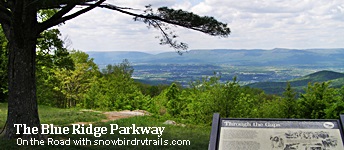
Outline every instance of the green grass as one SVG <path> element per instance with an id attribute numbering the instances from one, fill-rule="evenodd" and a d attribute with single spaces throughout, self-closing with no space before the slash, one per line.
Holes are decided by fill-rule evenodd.
<path id="1" fill-rule="evenodd" d="M 206 127 L 187 125 L 186 127 L 169 125 L 162 124 L 162 121 L 150 116 L 139 116 L 141 117 L 136 117 L 117 120 L 104 123 L 100 122 L 92 124 L 95 127 L 107 127 L 108 133 L 96 138 L 93 134 L 75 134 L 55 135 L 51 134 L 47 137 L 56 140 L 67 139 L 71 139 L 71 145 L 57 146 L 48 145 L 47 140 L 44 145 L 27 146 L 17 145 L 17 140 L 0 140 L 0 146 L 9 149 L 90 149 L 94 150 L 101 149 L 110 149 L 139 150 L 143 149 L 152 150 L 158 150 L 163 149 L 172 150 L 195 149 L 207 149 L 208 147 L 210 131 L 210 126 Z M 39 106 L 39 112 L 43 124 L 44 123 L 51 123 L 55 125 L 63 125 L 69 127 L 69 131 L 72 132 L 72 126 L 67 124 L 78 122 L 99 121 L 105 117 L 93 112 L 84 112 L 80 113 L 78 110 L 62 109 L 53 108 L 44 106 Z M 154 134 L 121 134 L 117 131 L 110 135 L 110 124 L 116 124 L 120 127 L 132 127 L 132 123 L 137 127 L 165 127 L 161 137 Z M 143 145 L 139 142 L 138 145 L 99 145 L 95 146 L 94 140 L 118 140 L 116 139 L 125 140 L 151 140 L 149 145 Z M 73 140 L 77 140 L 81 138 L 86 138 L 92 141 L 92 145 L 85 145 L 82 146 L 73 144 Z M 170 145 L 173 140 L 185 140 L 190 140 L 190 145 L 177 146 L 175 145 Z M 4 111 L 5 104 L 0 104 L 0 118 L 6 118 Z M 163 140 L 162 141 L 168 140 L 168 145 L 162 145 L 156 146 L 152 143 Z M 80 117 L 89 113 L 90 117 L 86 116 L 84 118 Z M 0 120 L 0 124 L 3 124 L 3 120 Z M 71 118 L 77 119 L 75 121 Z"/>
<path id="2" fill-rule="evenodd" d="M 7 103 L 0 103 L 0 129 L 2 129 L 5 123 L 7 116 Z"/>
<path id="3" fill-rule="evenodd" d="M 66 125 L 77 122 L 98 122 L 103 119 L 107 119 L 105 115 L 98 112 L 86 111 L 81 111 L 77 109 L 63 109 L 55 108 L 47 106 L 39 106 L 38 109 L 41 123 L 44 124 L 51 124 Z M 7 115 L 7 107 L 8 107 L 7 103 L 0 103 L 0 130 L 4 125 L 6 121 Z"/>

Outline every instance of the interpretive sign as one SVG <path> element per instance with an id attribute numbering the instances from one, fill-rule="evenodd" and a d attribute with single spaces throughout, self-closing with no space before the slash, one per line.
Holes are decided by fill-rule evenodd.
<path id="1" fill-rule="evenodd" d="M 343 134 L 341 122 L 338 120 L 311 120 L 289 119 L 236 119 L 220 118 L 218 114 L 214 114 L 213 122 L 217 118 L 217 133 L 213 133 L 216 127 L 213 126 L 212 131 L 211 140 L 209 145 L 209 149 L 228 150 L 344 150 L 343 141 Z"/>

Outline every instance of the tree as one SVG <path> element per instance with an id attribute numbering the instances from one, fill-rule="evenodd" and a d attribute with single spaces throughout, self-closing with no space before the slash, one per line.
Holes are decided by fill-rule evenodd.
<path id="1" fill-rule="evenodd" d="M 283 104 L 285 114 L 285 118 L 296 118 L 297 110 L 296 96 L 296 92 L 291 88 L 291 85 L 289 81 L 286 88 L 284 93 L 283 91 Z"/>
<path id="2" fill-rule="evenodd" d="M 318 83 L 317 82 L 312 85 L 313 84 L 309 83 L 305 93 L 301 94 L 300 99 L 298 102 L 300 106 L 301 117 L 303 118 L 320 119 L 324 119 L 326 116 L 325 109 L 328 108 L 328 105 L 335 102 L 334 97 L 335 93 L 333 88 L 329 87 L 329 82 L 326 82 Z"/>
<path id="3" fill-rule="evenodd" d="M 52 70 L 55 68 L 60 68 L 73 69 L 73 61 L 69 57 L 69 53 L 64 46 L 64 42 L 59 38 L 61 34 L 58 29 L 50 29 L 52 30 L 47 30 L 41 33 L 41 38 L 39 38 L 37 43 L 36 64 L 37 62 L 36 70 L 37 86 L 38 90 L 37 95 L 39 100 L 51 100 L 53 95 L 51 91 L 47 91 L 47 89 L 53 89 L 49 85 L 54 82 L 51 81 Z M 7 71 L 8 58 L 7 41 L 1 27 L 0 32 L 0 46 L 1 44 L 0 53 L 0 102 L 7 102 L 8 92 L 8 69 Z"/>
<path id="4" fill-rule="evenodd" d="M 325 111 L 326 115 L 326 119 L 336 119 L 340 117 L 341 116 L 339 115 L 344 113 L 344 86 L 341 86 L 343 87 L 336 89 L 332 89 L 334 90 L 330 91 L 331 93 L 331 100 L 332 100 L 326 108 Z"/>
<path id="5" fill-rule="evenodd" d="M 63 93 L 57 88 L 61 81 L 55 74 L 56 70 L 64 69 L 67 70 L 74 70 L 74 63 L 68 51 L 64 46 L 64 42 L 59 38 L 61 34 L 58 29 L 52 29 L 44 31 L 40 34 L 42 38 L 38 39 L 36 56 L 36 74 L 37 94 L 38 104 L 42 104 L 52 106 L 60 106 L 62 97 L 64 99 Z"/>
<path id="6" fill-rule="evenodd" d="M 96 77 L 98 77 L 100 73 L 98 69 L 98 66 L 93 62 L 93 58 L 89 58 L 89 55 L 84 52 L 78 51 L 72 51 L 70 55 L 74 62 L 75 66 L 74 65 L 74 70 L 72 70 L 65 68 L 58 68 L 54 70 L 54 73 L 56 77 L 60 82 L 56 88 L 57 89 L 63 93 L 63 98 L 59 100 L 60 107 L 68 108 L 72 107 L 79 106 L 82 104 L 81 100 L 84 94 L 89 88 Z"/>
<path id="7" fill-rule="evenodd" d="M 40 33 L 52 27 L 74 18 L 97 7 L 110 9 L 122 13 L 133 16 L 135 21 L 141 21 L 156 29 L 160 30 L 162 34 L 161 44 L 167 44 L 179 50 L 187 48 L 187 45 L 183 43 L 177 43 L 174 38 L 178 37 L 171 32 L 166 32 L 167 24 L 171 24 L 202 32 L 214 36 L 228 37 L 230 30 L 226 24 L 219 22 L 211 17 L 202 17 L 185 11 L 170 9 L 166 7 L 159 8 L 155 13 L 149 6 L 143 14 L 137 14 L 130 12 L 129 8 L 104 3 L 106 0 L 14 0 L 0 0 L 0 21 L 6 37 L 9 43 L 8 56 L 8 77 L 9 83 L 8 111 L 6 132 L 5 136 L 9 139 L 20 137 L 24 139 L 36 138 L 37 139 L 45 139 L 41 134 L 16 134 L 16 130 L 13 124 L 26 124 L 27 127 L 38 127 L 40 133 L 41 133 L 40 122 L 38 114 L 36 91 L 36 78 L 35 74 L 36 66 L 36 46 Z M 37 17 L 38 12 L 42 10 L 48 10 L 53 8 L 55 11 L 49 19 L 41 19 Z M 72 9 L 79 6 L 86 7 L 71 14 L 68 14 Z M 18 131 L 23 133 L 23 128 Z"/>
<path id="8" fill-rule="evenodd" d="M 114 65 L 114 66 L 110 64 L 106 66 L 106 69 L 102 69 L 102 71 L 103 75 L 107 76 L 108 75 L 114 74 L 117 75 L 119 74 L 124 76 L 128 78 L 131 78 L 132 74 L 134 71 L 134 70 L 129 61 L 130 60 L 124 59 L 121 64 L 120 62 L 118 65 Z"/>
<path id="9" fill-rule="evenodd" d="M 120 110 L 127 109 L 125 110 L 143 109 L 147 109 L 147 105 L 149 102 L 149 97 L 143 95 L 134 80 L 131 76 L 134 70 L 129 61 L 125 59 L 122 63 L 117 64 L 113 65 L 107 65 L 105 69 L 102 70 L 102 77 L 98 78 L 94 80 L 89 88 L 84 95 L 83 108 L 94 108 L 104 110 Z"/>
<path id="10" fill-rule="evenodd" d="M 179 115 L 182 110 L 182 106 L 183 104 L 179 96 L 180 96 L 180 92 L 181 93 L 179 89 L 175 83 L 172 83 L 170 87 L 168 88 L 166 93 L 167 103 L 167 111 L 171 116 L 175 116 Z"/>
<path id="11" fill-rule="evenodd" d="M 41 95 L 54 95 L 46 90 L 52 88 L 46 87 L 47 83 L 52 82 L 45 80 L 50 77 L 52 68 L 66 68 L 70 69 L 73 68 L 72 60 L 69 57 L 69 53 L 64 46 L 64 41 L 60 39 L 61 35 L 59 29 L 49 29 L 41 33 L 37 41 L 37 51 L 36 64 L 37 62 L 36 71 L 36 76 L 38 85 L 37 90 L 44 89 L 44 92 L 37 92 L 38 99 L 42 99 L 51 100 L 51 98 L 45 97 Z M 8 61 L 8 50 L 7 48 L 8 42 L 1 27 L 0 29 L 0 46 L 1 44 L 0 56 L 0 102 L 7 102 L 8 92 L 8 71 L 7 67 Z M 53 10 L 47 10 L 43 11 L 40 11 L 38 16 L 41 20 L 45 20 L 52 16 L 55 11 Z"/>

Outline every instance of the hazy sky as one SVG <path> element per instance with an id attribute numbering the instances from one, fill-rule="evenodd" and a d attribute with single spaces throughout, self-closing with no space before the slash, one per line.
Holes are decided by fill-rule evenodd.
<path id="1" fill-rule="evenodd" d="M 190 49 L 249 49 L 258 48 L 262 49 L 285 48 L 296 48 L 300 49 L 313 48 L 344 48 L 344 5 L 343 0 L 107 0 L 106 3 L 114 4 L 118 6 L 126 7 L 130 7 L 143 10 L 145 5 L 151 4 L 154 7 L 168 6 L 177 9 L 187 10 L 203 16 L 203 15 L 212 16 L 222 22 L 227 23 L 231 30 L 231 35 L 227 38 L 223 38 L 213 37 L 196 31 L 188 30 L 178 27 L 174 29 L 179 37 L 179 41 L 188 43 Z M 152 53 L 174 51 L 171 47 L 159 45 L 159 40 L 154 37 L 161 35 L 156 29 L 148 29 L 144 23 L 140 22 L 134 22 L 132 16 L 127 15 L 114 11 L 106 9 L 97 8 L 91 11 L 65 23 L 65 24 L 59 27 L 64 37 L 68 37 L 72 42 L 71 48 L 86 51 L 140 51 Z M 140 11 L 133 11 L 136 13 L 143 13 Z"/>

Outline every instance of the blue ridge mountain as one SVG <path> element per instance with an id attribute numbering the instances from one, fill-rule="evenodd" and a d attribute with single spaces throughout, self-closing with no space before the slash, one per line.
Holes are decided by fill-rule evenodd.
<path id="1" fill-rule="evenodd" d="M 87 52 L 94 60 L 99 65 L 103 65 L 120 63 L 123 59 L 127 59 L 134 64 L 143 63 L 166 64 L 219 64 L 242 65 L 258 66 L 271 65 L 277 66 L 280 65 L 291 65 L 324 64 L 339 65 L 344 64 L 344 48 L 332 49 L 306 49 L 302 50 L 296 49 L 290 49 L 276 48 L 271 50 L 255 49 L 224 49 L 202 50 L 191 50 L 180 55 L 175 52 L 167 52 L 156 54 L 151 54 L 142 52 L 128 51 L 130 52 L 122 51 L 111 51 L 103 52 L 93 51 Z"/>
<path id="2" fill-rule="evenodd" d="M 134 69 L 147 69 L 147 67 L 153 68 L 155 74 L 158 74 L 159 69 L 169 73 L 173 76 L 170 80 L 184 80 L 183 76 L 187 76 L 190 79 L 198 78 L 198 76 L 211 75 L 212 73 L 222 69 L 216 68 L 220 65 L 252 67 L 269 66 L 273 66 L 276 68 L 285 66 L 293 68 L 293 67 L 310 69 L 315 68 L 329 68 L 333 67 L 340 68 L 344 65 L 344 48 L 322 49 L 294 49 L 276 48 L 271 50 L 257 49 L 225 49 L 191 50 L 180 55 L 175 52 L 165 52 L 157 54 L 151 54 L 143 52 L 129 51 L 116 51 L 98 52 L 100 51 L 87 52 L 91 58 L 94 58 L 94 62 L 102 68 L 109 64 L 116 64 L 121 63 L 123 59 L 127 59 L 134 65 Z M 285 88 L 287 83 L 283 81 L 288 80 L 291 84 L 298 92 L 302 92 L 309 82 L 313 83 L 318 82 L 330 81 L 332 87 L 340 87 L 344 85 L 344 74 L 338 72 L 328 71 L 322 71 L 290 80 L 290 78 L 285 80 L 276 80 L 284 82 L 270 82 L 275 80 L 264 80 L 268 82 L 259 82 L 248 84 L 247 86 L 261 89 L 270 94 L 282 94 Z M 149 80 L 142 80 L 142 82 L 170 83 L 165 76 L 163 79 Z M 196 69 L 191 67 L 203 67 L 198 74 L 192 73 Z M 190 65 L 190 68 L 182 67 L 181 69 L 180 65 Z M 164 67 L 163 64 L 173 64 L 171 70 L 171 65 Z M 188 75 L 182 73 L 184 72 L 189 72 Z M 184 69 L 194 69 L 190 71 Z M 211 73 L 205 73 L 204 71 L 209 72 Z M 148 64 L 143 66 L 142 64 Z"/>
<path id="3" fill-rule="evenodd" d="M 313 84 L 316 82 L 320 83 L 323 82 L 330 82 L 330 87 L 340 88 L 340 87 L 344 86 L 344 73 L 341 73 L 332 71 L 328 71 L 324 70 L 325 71 L 319 71 L 302 77 L 293 79 L 285 82 L 259 82 L 246 85 L 247 86 L 254 88 L 262 89 L 265 93 L 272 94 L 276 94 L 280 95 L 284 92 L 288 82 L 290 83 L 292 88 L 293 88 L 298 92 L 303 92 L 309 83 Z"/>

